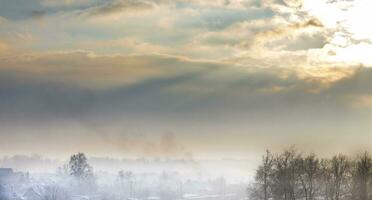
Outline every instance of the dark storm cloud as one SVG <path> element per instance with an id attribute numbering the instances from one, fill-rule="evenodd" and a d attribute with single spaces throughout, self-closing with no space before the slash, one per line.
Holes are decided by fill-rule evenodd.
<path id="1" fill-rule="evenodd" d="M 43 18 L 44 16 L 45 18 L 46 13 L 43 11 L 34 11 L 31 13 L 31 17 L 34 19 L 39 20 Z"/>
<path id="2" fill-rule="evenodd" d="M 43 12 L 43 7 L 40 2 L 40 0 L 10 0 L 12 1 L 6 0 L 0 0 L 0 16 L 4 17 L 8 19 L 17 20 L 22 19 L 26 19 L 30 18 L 33 12 Z"/>
<path id="3" fill-rule="evenodd" d="M 53 116 L 57 118 L 61 116 L 68 117 L 83 112 L 88 105 L 91 94 L 89 91 L 65 85 L 52 82 L 45 82 L 34 80 L 20 78 L 13 74 L 1 72 L 0 78 L 1 76 L 0 96 L 1 100 L 0 107 L 1 111 L 0 120 L 7 121 L 10 119 L 30 120 L 39 118 L 41 119 L 45 119 L 49 116 Z"/>
<path id="4" fill-rule="evenodd" d="M 372 69 L 368 68 L 365 68 L 361 67 L 355 71 L 354 75 L 352 76 L 347 77 L 339 81 L 332 87 L 328 90 L 339 95 L 347 94 L 350 95 L 372 95 L 372 87 L 370 87 L 372 84 Z"/>
<path id="5" fill-rule="evenodd" d="M 123 13 L 132 11 L 137 12 L 135 11 L 140 11 L 152 9 L 154 5 L 150 2 L 146 1 L 132 0 L 119 0 L 115 1 L 109 1 L 85 11 L 83 14 L 90 16 L 98 16 L 114 14 L 119 13 Z"/>
<path id="6" fill-rule="evenodd" d="M 177 27 L 192 28 L 200 28 L 210 30 L 221 30 L 226 28 L 236 23 L 258 19 L 266 19 L 271 17 L 275 14 L 272 11 L 264 9 L 253 9 L 237 10 L 225 8 L 210 8 L 208 9 L 204 9 L 201 13 L 200 11 L 200 16 L 188 19 L 184 18 L 177 20 L 176 25 Z"/>
<path id="7" fill-rule="evenodd" d="M 58 55 L 50 55 L 50 57 L 39 58 L 27 63 L 29 67 L 44 65 L 40 68 L 35 68 L 38 73 L 32 70 L 28 72 L 10 69 L 1 69 L 0 99 L 0 117 L 3 122 L 12 119 L 31 120 L 90 116 L 145 115 L 173 116 L 182 118 L 194 115 L 207 119 L 216 114 L 226 115 L 227 119 L 229 115 L 262 116 L 278 117 L 288 111 L 294 112 L 301 117 L 311 117 L 318 118 L 317 114 L 328 115 L 331 119 L 334 114 L 343 110 L 347 112 L 356 103 L 344 101 L 351 95 L 372 95 L 370 88 L 372 74 L 370 69 L 356 70 L 354 75 L 332 83 L 326 83 L 320 78 L 302 78 L 297 71 L 286 69 L 252 69 L 246 72 L 229 67 L 221 64 L 197 62 L 163 57 L 143 57 L 147 65 L 166 71 L 171 69 L 163 66 L 173 67 L 175 72 L 163 74 L 159 76 L 150 76 L 129 84 L 125 82 L 112 86 L 101 88 L 99 84 L 88 87 L 81 83 L 84 79 L 74 80 L 72 76 L 77 70 L 63 65 L 53 66 L 53 59 L 57 59 Z M 70 66 L 80 66 L 78 71 L 88 66 L 79 61 L 89 59 L 82 54 L 78 54 L 66 64 Z M 111 68 L 109 74 L 120 74 L 124 80 L 127 72 L 119 70 L 125 68 L 127 64 L 118 60 L 117 63 L 122 63 L 120 68 Z M 100 61 L 99 58 L 94 58 L 97 65 L 107 66 L 113 63 L 108 57 Z M 101 79 L 99 70 L 98 73 L 92 73 L 89 83 L 95 83 L 94 79 Z M 96 70 L 94 66 L 90 66 L 90 70 Z M 49 78 L 43 78 L 47 73 Z M 123 61 L 130 59 L 123 57 Z M 40 74 L 40 70 L 46 72 Z M 70 72 L 66 75 L 65 70 Z M 135 58 L 141 60 L 140 56 Z M 111 79 L 107 76 L 107 81 Z M 70 57 L 69 55 L 60 55 Z"/>
<path id="8" fill-rule="evenodd" d="M 73 12 L 78 13 L 89 15 L 100 15 L 111 14 L 116 12 L 131 11 L 137 11 L 142 10 L 151 9 L 153 5 L 147 1 L 133 0 L 107 0 L 109 1 L 101 0 L 84 1 L 78 0 L 69 1 L 41 0 L 0 0 L 0 16 L 1 16 L 10 20 L 24 20 L 36 18 L 47 15 L 59 13 Z"/>
<path id="9" fill-rule="evenodd" d="M 121 13 L 141 11 L 152 9 L 157 5 L 174 5 L 176 9 L 193 8 L 214 8 L 210 6 L 218 3 L 209 2 L 204 4 L 203 1 L 186 1 L 182 0 L 174 1 L 144 0 L 96 0 L 88 1 L 74 0 L 70 1 L 44 0 L 14 0 L 10 1 L 6 0 L 0 0 L 0 16 L 12 20 L 23 20 L 50 14 L 70 12 L 80 13 L 81 15 L 92 16 L 99 16 L 117 13 Z M 221 26 L 221 24 L 225 24 L 224 21 L 228 22 L 232 20 L 236 20 L 238 18 L 258 18 L 264 15 L 269 15 L 272 13 L 261 13 L 261 11 L 252 9 L 249 12 L 240 10 L 234 10 L 235 13 L 227 9 L 225 10 L 221 7 L 213 7 L 220 10 L 217 12 L 206 11 L 205 15 L 206 25 L 213 20 L 214 26 Z"/>
<path id="10" fill-rule="evenodd" d="M 49 6 L 45 3 L 49 1 L 37 0 L 0 0 L 0 16 L 1 16 L 10 20 L 24 20 L 31 19 L 49 14 L 76 9 L 86 6 L 87 5 L 75 4 L 63 4 L 56 6 Z"/>
<path id="11" fill-rule="evenodd" d="M 145 141 L 152 141 L 165 132 L 173 132 L 188 149 L 190 145 L 194 152 L 215 150 L 216 154 L 249 146 L 262 148 L 268 144 L 283 144 L 313 141 L 328 131 L 338 135 L 333 144 L 350 139 L 350 132 L 359 132 L 362 138 L 366 138 L 372 105 L 372 92 L 370 88 L 372 77 L 372 70 L 368 68 L 360 69 L 316 69 L 314 74 L 331 73 L 324 76 L 305 76 L 308 69 L 262 68 L 240 68 L 226 64 L 191 60 L 185 58 L 153 55 L 119 56 L 108 56 L 88 55 L 82 52 L 73 52 L 20 57 L 11 61 L 0 60 L 0 124 L 3 128 L 0 137 L 7 141 L 17 141 L 16 144 L 2 142 L 2 152 L 27 152 L 31 149 L 38 153 L 43 152 L 43 148 L 53 146 L 54 153 L 64 152 L 68 149 L 102 153 L 102 149 L 112 152 L 144 151 L 140 148 L 134 150 L 131 141 L 141 141 L 139 146 L 148 145 Z M 209 141 L 211 136 L 218 138 L 215 143 L 205 144 L 199 141 Z M 120 82 L 106 84 L 120 76 Z M 164 72 L 154 74 L 150 69 Z M 137 76 L 137 81 L 126 81 Z M 330 79 L 336 76 L 341 76 L 336 80 Z M 165 138 L 164 142 L 168 142 L 170 138 Z"/>

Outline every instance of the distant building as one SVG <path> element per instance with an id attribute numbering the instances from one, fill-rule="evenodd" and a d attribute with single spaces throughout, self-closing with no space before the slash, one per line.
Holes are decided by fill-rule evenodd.
<path id="1" fill-rule="evenodd" d="M 28 180 L 28 175 L 24 173 L 20 172 L 14 172 L 12 168 L 0 168 L 0 185 L 11 185 L 24 182 Z"/>
<path id="2" fill-rule="evenodd" d="M 13 172 L 12 168 L 0 168 L 0 179 L 5 177 L 9 177 L 9 176 L 13 175 L 14 172 Z"/>

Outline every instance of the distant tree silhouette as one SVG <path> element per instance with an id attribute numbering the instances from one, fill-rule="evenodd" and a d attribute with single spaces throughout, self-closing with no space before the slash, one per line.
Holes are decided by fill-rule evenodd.
<path id="1" fill-rule="evenodd" d="M 315 192 L 317 191 L 316 184 L 316 180 L 319 176 L 319 168 L 320 170 L 319 160 L 314 153 L 309 155 L 303 158 L 299 158 L 299 163 L 298 173 L 303 195 L 305 196 L 305 200 L 313 200 L 315 196 Z"/>
<path id="2" fill-rule="evenodd" d="M 271 178 L 271 177 L 273 174 L 273 163 L 274 165 L 273 155 L 269 152 L 271 151 L 267 150 L 265 155 L 263 156 L 262 161 L 262 165 L 258 168 L 255 179 L 258 183 L 262 189 L 263 196 L 263 200 L 268 200 L 270 196 L 269 195 L 271 188 L 269 187 L 273 184 L 270 184 Z"/>
<path id="3" fill-rule="evenodd" d="M 84 153 L 79 153 L 72 155 L 70 158 L 69 165 L 69 169 L 70 175 L 76 178 L 77 180 L 81 181 L 92 177 L 93 173 L 93 171 L 92 167 L 88 164 L 87 159 Z"/>
<path id="4" fill-rule="evenodd" d="M 261 165 L 257 168 L 255 180 L 247 189 L 250 199 L 255 200 L 315 200 L 319 199 L 324 200 L 371 200 L 372 184 L 371 178 L 372 168 L 372 157 L 366 152 L 353 159 L 341 154 L 334 156 L 330 159 L 320 159 L 313 153 L 304 155 L 297 152 L 295 148 L 291 148 L 284 151 L 280 154 L 273 154 L 269 151 L 263 156 Z"/>
<path id="5" fill-rule="evenodd" d="M 370 182 L 372 166 L 372 160 L 368 152 L 364 152 L 363 154 L 359 155 L 357 159 L 355 164 L 354 177 L 353 179 L 354 181 L 353 195 L 354 199 L 359 200 L 369 200 L 368 187 L 370 183 Z"/>

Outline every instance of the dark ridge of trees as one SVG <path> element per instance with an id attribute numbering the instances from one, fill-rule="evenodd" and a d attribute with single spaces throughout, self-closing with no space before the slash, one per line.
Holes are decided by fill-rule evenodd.
<path id="1" fill-rule="evenodd" d="M 260 165 L 257 169 L 254 183 L 248 187 L 248 191 L 249 199 L 256 200 L 350 200 L 372 200 L 372 158 L 366 151 L 354 158 L 350 158 L 343 154 L 336 155 L 329 159 L 323 159 L 319 158 L 314 154 L 301 154 L 293 148 L 291 148 L 284 151 L 280 154 L 274 154 L 267 150 L 263 157 Z"/>

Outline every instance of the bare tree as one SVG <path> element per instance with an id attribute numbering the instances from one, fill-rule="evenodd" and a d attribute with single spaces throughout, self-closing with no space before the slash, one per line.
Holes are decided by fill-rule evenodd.
<path id="1" fill-rule="evenodd" d="M 332 180 L 333 178 L 331 170 L 331 164 L 330 160 L 324 159 L 323 158 L 320 162 L 320 181 L 319 181 L 321 189 L 320 195 L 326 200 L 331 200 L 333 196 L 332 191 L 333 193 Z"/>
<path id="2" fill-rule="evenodd" d="M 370 181 L 372 166 L 372 160 L 368 152 L 364 152 L 363 154 L 359 155 L 356 161 L 355 160 L 355 165 L 353 175 L 354 184 L 353 191 L 353 198 L 356 200 L 367 200 L 369 199 L 368 190 L 368 186 Z"/>
<path id="3" fill-rule="evenodd" d="M 275 199 L 294 200 L 296 199 L 296 190 L 297 164 L 298 156 L 297 152 L 294 148 L 290 148 L 282 154 L 275 157 L 275 173 L 273 179 L 273 194 Z"/>
<path id="4" fill-rule="evenodd" d="M 334 156 L 331 160 L 331 170 L 333 177 L 333 195 L 332 199 L 334 200 L 338 200 L 344 195 L 343 193 L 347 188 L 347 183 L 348 173 L 350 169 L 350 163 L 348 159 L 345 155 L 339 154 L 341 155 Z"/>
<path id="5" fill-rule="evenodd" d="M 368 200 L 368 187 L 370 175 L 372 167 L 372 160 L 367 153 L 359 157 L 357 161 L 353 162 L 344 155 L 339 155 L 335 156 L 330 159 L 320 159 L 313 153 L 304 156 L 298 153 L 294 148 L 290 148 L 282 153 L 274 156 L 268 151 L 263 157 L 262 162 L 256 172 L 255 182 L 247 189 L 248 195 L 251 199 L 271 200 L 294 200 L 298 199 L 305 200 L 313 200 L 317 199 L 332 200 Z M 352 190 L 352 188 L 358 188 L 358 190 Z"/>
<path id="6" fill-rule="evenodd" d="M 301 183 L 303 195 L 304 196 L 306 200 L 313 200 L 315 196 L 316 189 L 315 182 L 319 174 L 319 170 L 320 166 L 319 165 L 319 161 L 318 157 L 317 159 L 315 154 L 310 154 L 304 158 L 300 158 L 299 163 L 299 178 Z"/>
<path id="7" fill-rule="evenodd" d="M 262 158 L 262 162 L 259 166 L 256 172 L 255 181 L 247 189 L 247 194 L 250 199 L 259 200 L 295 200 L 299 199 L 304 200 L 314 200 L 318 199 L 327 200 L 372 200 L 371 192 L 372 184 L 372 158 L 368 152 L 365 152 L 354 159 L 350 159 L 346 156 L 341 154 L 334 156 L 330 159 L 320 159 L 313 153 L 304 156 L 298 153 L 293 147 L 281 153 L 276 155 L 271 154 L 268 150 Z"/>
<path id="8" fill-rule="evenodd" d="M 271 151 L 267 150 L 265 156 L 263 156 L 262 161 L 262 165 L 260 166 L 259 167 L 256 173 L 256 177 L 255 178 L 258 183 L 261 187 L 263 195 L 262 199 L 264 200 L 268 200 L 270 195 L 269 195 L 271 183 L 271 177 L 273 174 L 273 168 L 274 162 L 273 155 L 269 152 Z"/>

